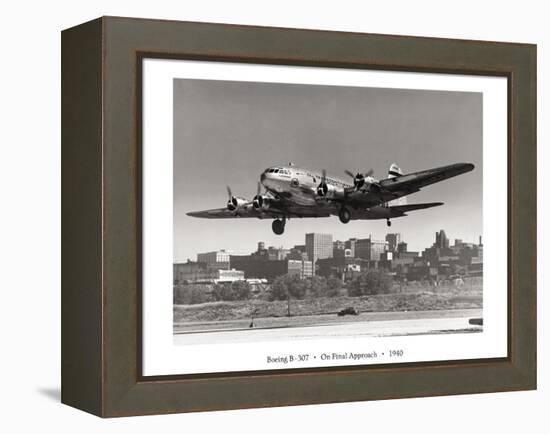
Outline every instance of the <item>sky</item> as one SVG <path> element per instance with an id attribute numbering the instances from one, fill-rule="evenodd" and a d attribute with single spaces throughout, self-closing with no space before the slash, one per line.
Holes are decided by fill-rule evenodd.
<path id="1" fill-rule="evenodd" d="M 345 240 L 351 237 L 383 239 L 388 232 L 400 232 L 410 250 L 420 251 L 433 244 L 436 230 L 444 229 L 451 241 L 458 237 L 466 242 L 476 242 L 482 233 L 482 93 L 418 90 L 184 79 L 174 79 L 174 261 L 196 260 L 196 253 L 224 249 L 245 255 L 256 250 L 258 241 L 264 241 L 266 246 L 287 247 L 305 243 L 305 232 L 332 233 L 334 240 Z M 376 178 L 385 178 L 391 164 L 396 162 L 407 173 L 459 162 L 474 163 L 473 171 L 428 187 L 407 197 L 408 203 L 443 201 L 444 206 L 412 212 L 406 217 L 394 219 L 389 229 L 385 220 L 361 220 L 343 224 L 335 217 L 320 219 L 292 219 L 288 221 L 283 236 L 274 235 L 271 229 L 271 220 L 247 219 L 216 220 L 188 217 L 185 212 L 224 207 L 227 201 L 226 185 L 230 186 L 234 195 L 251 199 L 255 195 L 260 175 L 267 167 L 288 163 L 311 168 L 326 169 L 328 174 L 346 179 L 345 170 L 364 172 L 372 168 Z"/>

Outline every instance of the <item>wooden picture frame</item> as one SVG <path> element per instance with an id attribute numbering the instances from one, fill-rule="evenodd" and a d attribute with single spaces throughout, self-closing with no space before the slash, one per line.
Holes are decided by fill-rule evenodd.
<path id="1" fill-rule="evenodd" d="M 536 45 L 367 34 L 105 17 L 62 31 L 62 402 L 102 417 L 277 406 L 536 389 Z M 362 366 L 142 377 L 141 354 L 141 235 L 141 63 L 144 58 L 183 59 L 360 69 L 499 76 L 508 78 L 508 357 L 504 358 Z"/>

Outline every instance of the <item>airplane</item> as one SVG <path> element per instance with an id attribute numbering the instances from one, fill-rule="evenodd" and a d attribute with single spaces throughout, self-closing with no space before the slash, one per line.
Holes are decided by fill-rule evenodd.
<path id="1" fill-rule="evenodd" d="M 284 166 L 276 166 L 268 168 L 261 174 L 256 196 L 250 201 L 233 195 L 229 185 L 227 189 L 228 197 L 227 207 L 202 211 L 188 212 L 188 216 L 211 219 L 246 218 L 273 219 L 272 229 L 275 234 L 283 235 L 287 220 L 294 218 L 316 218 L 338 216 L 340 221 L 345 224 L 352 220 L 367 220 L 386 219 L 387 226 L 391 226 L 391 219 L 406 216 L 408 212 L 444 205 L 443 202 L 420 203 L 407 205 L 405 196 L 412 194 L 429 185 L 472 171 L 475 165 L 469 163 L 459 163 L 406 174 L 394 162 L 390 167 L 386 179 L 374 179 L 372 168 L 364 173 L 345 172 L 353 181 L 345 181 L 337 177 L 329 177 L 324 169 L 320 172 L 297 167 L 290 163 Z M 260 193 L 262 185 L 266 192 Z"/>

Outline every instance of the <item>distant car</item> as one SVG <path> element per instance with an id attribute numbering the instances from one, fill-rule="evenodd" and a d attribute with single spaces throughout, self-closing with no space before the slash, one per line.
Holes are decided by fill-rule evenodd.
<path id="1" fill-rule="evenodd" d="M 353 315 L 358 315 L 358 312 L 356 308 L 352 307 L 348 307 L 343 309 L 337 313 L 338 316 Z"/>

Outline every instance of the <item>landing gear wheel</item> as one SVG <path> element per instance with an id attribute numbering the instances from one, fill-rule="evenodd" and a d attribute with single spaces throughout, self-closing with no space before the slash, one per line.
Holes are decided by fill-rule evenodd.
<path id="1" fill-rule="evenodd" d="M 285 223 L 283 220 L 277 219 L 275 220 L 274 220 L 272 224 L 272 228 L 273 232 L 277 235 L 281 235 L 284 233 Z"/>
<path id="2" fill-rule="evenodd" d="M 387 220 L 387 226 L 390 227 L 391 227 L 391 223 L 392 224 L 390 220 L 388 218 Z"/>
<path id="3" fill-rule="evenodd" d="M 347 208 L 343 207 L 342 207 L 339 212 L 339 218 L 342 223 L 347 224 L 351 219 L 351 214 L 349 210 Z"/>

